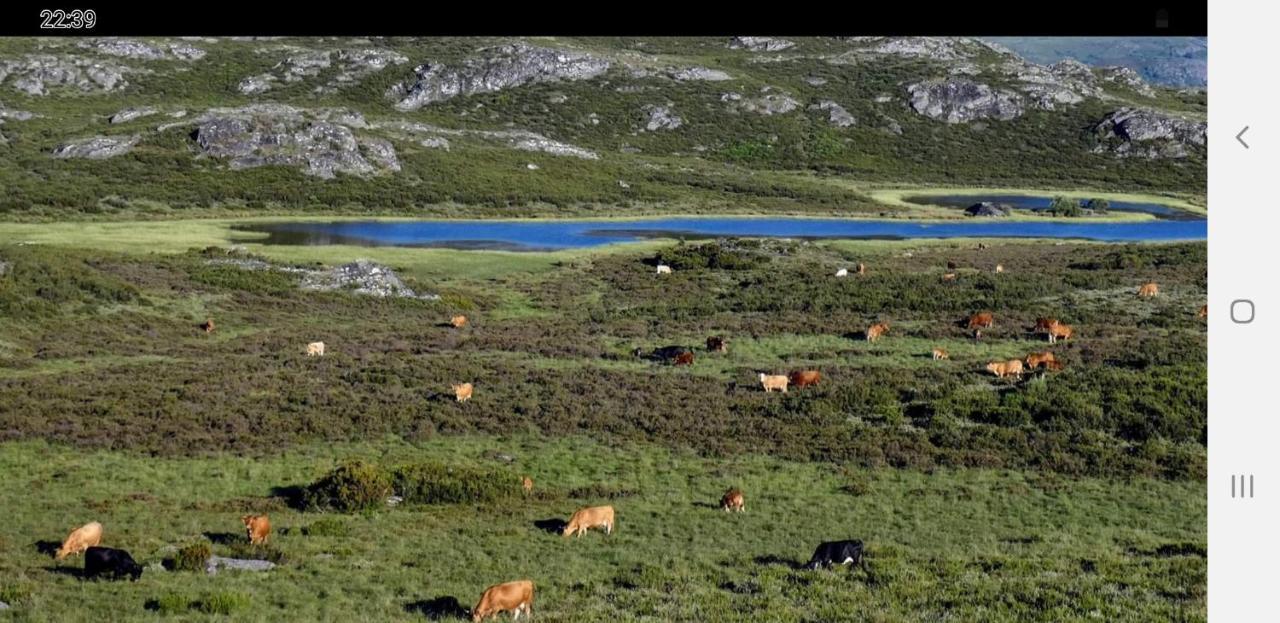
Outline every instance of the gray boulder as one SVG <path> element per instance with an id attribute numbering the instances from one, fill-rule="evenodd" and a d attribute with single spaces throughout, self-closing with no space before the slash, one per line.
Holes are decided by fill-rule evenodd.
<path id="1" fill-rule="evenodd" d="M 130 136 L 98 136 L 74 140 L 57 146 L 52 153 L 55 158 L 71 158 L 104 159 L 113 157 L 128 153 L 141 137 L 137 135 Z"/>
<path id="2" fill-rule="evenodd" d="M 2 601 L 0 601 L 0 611 L 10 609 L 10 606 L 6 603 Z"/>
<path id="3" fill-rule="evenodd" d="M 679 128 L 683 124 L 683 120 L 671 111 L 670 105 L 663 106 L 649 105 L 644 108 L 648 116 L 645 122 L 645 131 L 673 130 Z"/>
<path id="4" fill-rule="evenodd" d="M 856 118 L 838 103 L 828 100 L 823 100 L 816 104 L 810 106 L 810 109 L 827 111 L 829 123 L 837 127 L 848 127 L 856 124 Z"/>
<path id="5" fill-rule="evenodd" d="M 436 299 L 437 295 L 420 295 L 404 284 L 393 270 L 383 265 L 367 260 L 359 260 L 325 271 L 317 271 L 304 276 L 301 287 L 307 290 L 330 291 L 338 290 L 351 291 L 358 294 L 382 297 L 396 297 Z"/>
<path id="6" fill-rule="evenodd" d="M 148 116 L 157 114 L 158 110 L 152 107 L 141 107 L 137 108 L 129 108 L 123 109 L 112 115 L 108 119 L 109 123 L 114 124 L 123 123 Z"/>
<path id="7" fill-rule="evenodd" d="M 783 39 L 767 37 L 739 36 L 731 39 L 728 47 L 731 49 L 743 49 L 754 52 L 776 52 L 786 50 L 795 46 L 794 42 Z"/>
<path id="8" fill-rule="evenodd" d="M 739 93 L 730 92 L 722 94 L 721 100 L 728 103 L 730 110 L 745 112 L 751 112 L 767 116 L 789 113 L 799 108 L 801 103 L 786 93 L 773 91 L 773 87 L 766 86 L 761 88 L 761 95 L 750 97 L 746 97 Z"/>
<path id="9" fill-rule="evenodd" d="M 414 68 L 415 78 L 390 90 L 389 95 L 398 99 L 396 108 L 402 110 L 415 110 L 429 104 L 461 96 L 493 92 L 535 83 L 585 80 L 599 76 L 609 69 L 611 61 L 584 53 L 533 46 L 523 43 L 515 43 L 481 50 L 480 55 L 466 60 L 456 67 L 427 63 Z"/>
<path id="10" fill-rule="evenodd" d="M 969 216 L 978 217 L 1006 217 L 1010 215 L 1012 210 L 1009 206 L 990 202 L 980 202 L 972 205 L 965 209 L 965 214 Z"/>
<path id="11" fill-rule="evenodd" d="M 243 94 L 250 95 L 262 93 L 271 89 L 276 79 L 274 75 L 270 74 L 260 74 L 242 79 L 239 83 L 237 88 Z"/>
<path id="12" fill-rule="evenodd" d="M 980 119 L 1010 120 L 1023 114 L 1025 109 L 1020 96 L 1012 91 L 994 89 L 987 85 L 964 78 L 943 79 L 912 84 L 907 87 L 910 106 L 917 113 L 930 118 L 951 123 L 966 123 Z"/>
<path id="13" fill-rule="evenodd" d="M 260 560 L 227 558 L 219 556 L 211 556 L 206 563 L 206 573 L 209 575 L 215 575 L 221 570 L 227 569 L 232 570 L 261 572 L 273 569 L 276 565 L 270 561 Z"/>
<path id="14" fill-rule="evenodd" d="M 1207 140 L 1207 123 L 1200 121 L 1194 121 L 1151 110 L 1125 107 L 1108 114 L 1091 129 L 1098 142 L 1093 149 L 1098 153 L 1110 152 L 1115 155 L 1149 158 L 1183 158 L 1188 156 L 1190 148 L 1203 148 Z"/>
<path id="15" fill-rule="evenodd" d="M 184 41 L 168 42 L 145 42 L 121 38 L 99 38 L 80 42 L 77 46 L 102 54 L 130 59 L 151 61 L 160 60 L 170 60 L 193 61 L 203 58 L 207 52 Z"/>

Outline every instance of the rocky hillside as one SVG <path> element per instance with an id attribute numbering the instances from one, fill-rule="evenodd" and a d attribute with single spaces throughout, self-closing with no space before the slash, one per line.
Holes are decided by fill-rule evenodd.
<path id="1" fill-rule="evenodd" d="M 892 212 L 854 191 L 858 183 L 881 182 L 1077 187 L 1202 193 L 1205 185 L 1205 93 L 1150 84 L 1131 68 L 1090 66 L 1070 60 L 1040 66 L 988 41 L 962 38 L 781 39 L 747 37 L 663 39 L 11 39 L 0 43 L 0 209 L 12 219 L 74 213 L 167 214 L 175 210 L 312 210 L 518 214 L 628 209 L 741 210 Z"/>

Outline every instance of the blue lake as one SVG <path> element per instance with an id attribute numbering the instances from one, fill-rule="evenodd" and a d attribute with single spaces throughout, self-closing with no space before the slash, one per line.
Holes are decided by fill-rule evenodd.
<path id="1" fill-rule="evenodd" d="M 785 218 L 727 217 L 701 218 L 678 217 L 670 218 L 599 221 L 577 220 L 505 221 L 485 220 L 464 220 L 289 222 L 237 226 L 238 231 L 266 233 L 266 239 L 254 238 L 253 242 L 290 245 L 335 245 L 426 247 L 531 251 L 578 248 L 656 238 L 704 238 L 724 236 L 820 239 L 912 239 L 979 237 L 1081 239 L 1101 241 L 1172 241 L 1205 240 L 1207 233 L 1206 220 L 1156 220 L 1141 222 L 1038 222 L 977 218 L 962 221 L 925 223 L 891 219 Z"/>

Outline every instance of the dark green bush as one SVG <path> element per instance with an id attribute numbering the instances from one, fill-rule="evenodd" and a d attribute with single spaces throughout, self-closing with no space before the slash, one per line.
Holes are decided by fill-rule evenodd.
<path id="1" fill-rule="evenodd" d="M 357 460 L 353 460 L 339 465 L 319 480 L 307 487 L 303 495 L 305 507 L 315 509 L 329 509 L 346 512 L 375 509 L 384 507 L 393 490 L 390 475 L 380 467 Z"/>
<path id="2" fill-rule="evenodd" d="M 512 497 L 520 492 L 521 480 L 517 475 L 502 469 L 454 466 L 431 462 L 425 462 L 400 466 L 391 472 L 394 490 L 408 503 L 426 504 L 485 503 Z"/>
<path id="3" fill-rule="evenodd" d="M 175 571 L 204 571 L 207 562 L 212 555 L 212 544 L 206 540 L 200 540 L 181 547 L 174 556 L 169 567 Z"/>
<path id="4" fill-rule="evenodd" d="M 344 537 L 349 535 L 349 528 L 347 523 L 335 518 L 325 518 L 316 521 L 307 526 L 302 529 L 302 533 L 306 536 L 337 537 Z"/>
<path id="5" fill-rule="evenodd" d="M 283 564 L 286 560 L 285 553 L 270 543 L 253 544 L 242 541 L 236 541 L 225 546 L 225 553 L 228 557 L 242 559 L 263 560 L 278 564 Z"/>
<path id="6" fill-rule="evenodd" d="M 672 248 L 661 251 L 657 258 L 660 263 L 666 264 L 677 270 L 709 269 L 722 270 L 747 270 L 758 267 L 769 260 L 768 255 L 747 247 L 760 247 L 759 242 L 748 242 L 736 239 L 729 239 L 698 244 L 680 244 Z"/>

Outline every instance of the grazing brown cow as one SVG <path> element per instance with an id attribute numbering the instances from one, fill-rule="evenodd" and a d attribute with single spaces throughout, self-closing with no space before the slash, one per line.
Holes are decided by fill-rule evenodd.
<path id="1" fill-rule="evenodd" d="M 783 375 L 768 375 L 764 373 L 759 373 L 759 380 L 763 388 L 766 393 L 773 391 L 780 391 L 787 394 L 789 380 L 787 376 Z"/>
<path id="2" fill-rule="evenodd" d="M 949 355 L 947 351 L 943 349 L 939 348 L 934 348 L 932 351 L 932 358 L 935 360 L 945 360 L 949 359 Z"/>
<path id="3" fill-rule="evenodd" d="M 957 275 L 953 272 L 943 274 L 941 278 L 943 282 L 953 282 L 957 280 Z"/>
<path id="4" fill-rule="evenodd" d="M 597 507 L 588 507 L 580 509 L 573 514 L 563 531 L 563 536 L 570 536 L 575 534 L 579 537 L 589 529 L 595 527 L 603 527 L 608 535 L 610 535 L 615 524 L 615 512 L 613 506 L 599 506 Z"/>
<path id="5" fill-rule="evenodd" d="M 695 358 L 693 352 L 684 352 L 677 355 L 674 360 L 673 365 L 692 365 Z"/>
<path id="6" fill-rule="evenodd" d="M 456 315 L 451 317 L 450 324 L 455 328 L 461 328 L 467 324 L 469 319 L 464 315 Z"/>
<path id="7" fill-rule="evenodd" d="M 1016 359 L 1003 362 L 992 362 L 987 365 L 986 369 L 994 374 L 999 378 L 1004 378 L 1008 376 L 1015 376 L 1020 377 L 1023 372 L 1023 361 Z"/>
<path id="8" fill-rule="evenodd" d="M 793 371 L 789 376 L 789 384 L 798 387 L 804 387 L 817 384 L 821 378 L 820 372 L 816 370 Z"/>
<path id="9" fill-rule="evenodd" d="M 994 323 L 994 315 L 990 312 L 981 312 L 973 314 L 969 317 L 966 324 L 967 328 L 973 330 L 993 327 Z"/>
<path id="10" fill-rule="evenodd" d="M 727 512 L 732 511 L 736 511 L 740 512 L 745 511 L 745 503 L 742 491 L 736 488 L 731 488 L 725 492 L 721 500 L 721 508 Z"/>
<path id="11" fill-rule="evenodd" d="M 1049 363 L 1057 361 L 1053 352 L 1049 351 L 1042 351 L 1044 352 L 1030 353 L 1025 359 L 1027 369 L 1035 369 L 1044 366 Z"/>
<path id="12" fill-rule="evenodd" d="M 874 342 L 890 330 L 889 323 L 875 323 L 865 331 L 866 341 Z"/>
<path id="13" fill-rule="evenodd" d="M 66 557 L 84 552 L 90 547 L 94 547 L 100 545 L 102 534 L 102 525 L 95 521 L 74 530 L 69 534 L 55 554 L 55 560 L 62 560 Z"/>
<path id="14" fill-rule="evenodd" d="M 203 323 L 197 326 L 201 329 L 206 333 L 210 333 L 214 332 L 216 328 L 213 320 L 210 318 Z"/>
<path id="15" fill-rule="evenodd" d="M 1144 298 L 1154 297 L 1159 294 L 1159 288 L 1157 284 L 1153 282 L 1142 285 L 1138 290 L 1137 295 Z"/>
<path id="16" fill-rule="evenodd" d="M 1065 368 L 1063 362 L 1056 360 L 1044 362 L 1044 368 L 1047 370 L 1060 371 Z"/>
<path id="17" fill-rule="evenodd" d="M 1197 318 L 1202 319 L 1207 318 L 1208 314 L 1207 307 L 1207 303 L 1198 310 L 1197 314 Z"/>
<path id="18" fill-rule="evenodd" d="M 1068 325 L 1056 322 L 1048 328 L 1047 332 L 1049 339 L 1049 343 L 1056 343 L 1057 339 L 1069 340 L 1073 334 L 1073 329 Z"/>
<path id="19" fill-rule="evenodd" d="M 246 515 L 242 517 L 242 522 L 246 529 L 247 537 L 250 543 L 255 545 L 265 543 L 270 535 L 271 529 L 270 521 L 268 515 Z"/>
<path id="20" fill-rule="evenodd" d="M 1048 333 L 1053 325 L 1059 324 L 1059 322 L 1056 318 L 1042 317 L 1037 319 L 1033 332 L 1037 334 L 1042 333 Z"/>
<path id="21" fill-rule="evenodd" d="M 855 271 L 854 272 L 858 275 L 865 275 L 866 271 L 866 266 L 862 263 L 857 263 L 855 267 Z"/>
<path id="22" fill-rule="evenodd" d="M 532 494 L 534 484 L 532 478 L 526 475 L 522 479 L 522 488 L 526 496 Z"/>
<path id="23" fill-rule="evenodd" d="M 463 402 L 468 400 L 472 397 L 473 389 L 473 384 L 469 382 L 465 383 L 459 384 L 452 384 L 451 386 L 455 394 L 456 402 Z"/>
<path id="24" fill-rule="evenodd" d="M 707 338 L 706 343 L 706 347 L 709 352 L 716 352 L 723 353 L 727 351 L 727 341 L 721 336 L 712 336 Z"/>
<path id="25" fill-rule="evenodd" d="M 512 621 L 518 620 L 522 612 L 531 618 L 533 600 L 534 596 L 534 583 L 529 580 L 519 580 L 491 586 L 485 590 L 472 612 L 472 623 L 477 623 L 485 619 L 503 612 L 509 611 L 513 613 Z"/>

